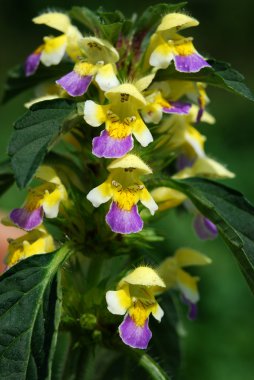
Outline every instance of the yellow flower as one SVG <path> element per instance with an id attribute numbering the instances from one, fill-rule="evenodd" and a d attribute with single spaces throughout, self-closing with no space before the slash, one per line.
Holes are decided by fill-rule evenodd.
<path id="1" fill-rule="evenodd" d="M 46 25 L 61 32 L 62 34 L 56 37 L 48 36 L 44 37 L 43 42 L 34 52 L 27 57 L 25 64 L 25 72 L 26 76 L 30 76 L 34 74 L 41 61 L 45 66 L 58 65 L 66 53 L 72 59 L 76 61 L 81 52 L 79 45 L 79 41 L 82 36 L 76 27 L 72 25 L 70 19 L 66 14 L 58 12 L 47 12 L 33 19 L 33 23 Z"/>
<path id="2" fill-rule="evenodd" d="M 191 37 L 186 38 L 176 33 L 178 31 L 194 26 L 198 26 L 198 21 L 184 14 L 176 13 L 170 13 L 163 18 L 155 33 L 152 36 L 146 55 L 146 60 L 149 60 L 150 65 L 159 69 L 166 69 L 173 59 L 177 71 L 184 72 L 199 72 L 202 68 L 210 66 L 196 50 L 193 45 Z"/>
<path id="3" fill-rule="evenodd" d="M 133 142 L 132 133 L 141 145 L 145 147 L 153 141 L 152 135 L 140 116 L 139 112 L 146 104 L 146 100 L 139 90 L 132 84 L 126 83 L 113 88 L 104 94 L 110 103 L 106 105 L 99 105 L 90 100 L 85 102 L 84 113 L 84 118 L 87 123 L 96 128 L 105 122 L 105 130 L 102 131 L 100 136 L 93 139 L 93 154 L 98 157 L 113 158 L 118 158 L 123 156 L 133 148 Z"/>
<path id="4" fill-rule="evenodd" d="M 14 240 L 11 240 L 9 244 L 7 258 L 6 256 L 5 262 L 8 268 L 9 268 L 16 264 L 20 261 L 34 255 L 47 253 L 51 252 L 55 250 L 55 245 L 52 236 L 48 234 L 46 230 L 42 227 L 38 228 L 40 229 L 36 229 Z"/>
<path id="5" fill-rule="evenodd" d="M 118 233 L 127 234 L 140 231 L 143 227 L 143 222 L 138 212 L 137 204 L 139 201 L 146 207 L 147 207 L 152 215 L 154 214 L 158 207 L 149 192 L 139 178 L 142 175 L 147 175 L 152 173 L 151 169 L 138 157 L 132 154 L 128 154 L 122 158 L 113 161 L 108 167 L 110 174 L 108 178 L 104 183 L 90 191 L 87 196 L 87 199 L 96 207 L 112 199 L 112 201 L 109 212 L 106 216 L 106 221 L 112 230 L 113 231 Z"/>
<path id="6" fill-rule="evenodd" d="M 157 272 L 164 282 L 166 286 L 166 289 L 171 289 L 175 288 L 180 290 L 184 298 L 184 302 L 189 305 L 189 318 L 193 320 L 196 316 L 196 304 L 199 300 L 199 294 L 197 284 L 199 277 L 194 277 L 187 273 L 183 268 L 190 266 L 196 265 L 201 266 L 206 265 L 211 263 L 211 259 L 197 251 L 189 248 L 179 248 L 175 253 L 173 257 L 169 257 L 161 263 L 157 269 Z"/>
<path id="7" fill-rule="evenodd" d="M 114 291 L 108 291 L 106 294 L 106 299 L 109 311 L 114 314 L 121 315 L 125 315 L 124 321 L 122 323 L 119 327 L 120 336 L 124 343 L 134 348 L 145 349 L 147 346 L 152 335 L 148 325 L 149 314 L 152 314 L 160 322 L 164 313 L 163 311 L 157 302 L 154 295 L 155 291 L 162 290 L 165 288 L 165 284 L 155 271 L 151 268 L 143 266 L 138 267 L 122 279 L 118 285 L 118 290 Z"/>
<path id="8" fill-rule="evenodd" d="M 31 230 L 38 226 L 42 223 L 44 214 L 49 218 L 54 218 L 58 215 L 60 202 L 67 200 L 67 194 L 65 188 L 56 173 L 52 168 L 43 165 L 37 171 L 36 175 L 43 183 L 40 185 L 29 190 L 28 196 L 23 207 L 14 209 L 10 214 L 10 219 L 17 225 L 27 231 Z"/>

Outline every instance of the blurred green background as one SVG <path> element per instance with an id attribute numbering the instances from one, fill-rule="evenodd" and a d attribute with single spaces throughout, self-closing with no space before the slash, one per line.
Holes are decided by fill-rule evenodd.
<path id="1" fill-rule="evenodd" d="M 171 246 L 181 244 L 196 248 L 209 255 L 213 260 L 213 265 L 196 272 L 202 279 L 200 284 L 201 300 L 199 307 L 199 319 L 195 322 L 184 321 L 185 336 L 181 340 L 183 351 L 183 359 L 180 380 L 209 380 L 253 380 L 254 376 L 254 300 L 231 254 L 220 238 L 212 242 L 200 242 L 195 236 L 190 226 L 191 222 L 186 215 L 176 214 L 174 210 L 161 224 Z M 243 0 L 240 4 L 226 0 L 190 0 L 187 10 L 200 21 L 200 27 L 189 31 L 195 38 L 195 45 L 200 51 L 222 60 L 231 62 L 233 66 L 246 76 L 248 85 L 254 90 L 254 79 L 253 70 L 254 60 L 253 37 L 253 20 L 254 4 L 253 0 Z M 230 184 L 244 193 L 250 200 L 254 201 L 253 171 L 254 157 L 253 149 L 254 127 L 254 105 L 243 99 L 216 89 L 209 89 L 208 94 L 212 101 L 208 108 L 215 116 L 218 122 L 213 126 L 201 126 L 201 130 L 208 136 L 207 149 L 209 154 L 228 166 L 237 176 Z M 89 0 L 83 1 L 73 0 L 0 0 L 0 22 L 1 56 L 0 74 L 1 90 L 8 69 L 20 62 L 39 44 L 46 29 L 31 24 L 31 18 L 46 8 L 69 8 L 73 5 L 84 5 L 95 9 L 101 5 L 110 10 L 119 9 L 129 15 L 134 12 L 141 12 L 149 5 L 161 2 L 149 0 L 107 1 Z M 16 98 L 0 108 L 0 124 L 1 128 L 0 149 L 1 160 L 6 156 L 6 148 L 10 135 L 13 121 L 24 112 L 23 104 L 31 95 L 26 94 Z M 17 189 L 13 189 L 0 200 L 0 207 L 6 210 L 18 205 Z"/>

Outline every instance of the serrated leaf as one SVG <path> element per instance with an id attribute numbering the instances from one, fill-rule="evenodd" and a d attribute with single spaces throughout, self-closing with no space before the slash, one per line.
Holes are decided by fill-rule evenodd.
<path id="1" fill-rule="evenodd" d="M 7 160 L 5 161 L 0 163 L 0 196 L 8 190 L 10 186 L 14 183 L 14 178 L 12 169 L 9 160 Z"/>
<path id="2" fill-rule="evenodd" d="M 241 193 L 224 185 L 209 180 L 198 178 L 191 178 L 179 181 L 171 180 L 158 180 L 155 186 L 169 186 L 186 194 L 203 215 L 210 219 L 217 227 L 222 237 L 233 253 L 253 293 L 254 291 L 254 206 L 249 203 Z"/>
<path id="3" fill-rule="evenodd" d="M 49 380 L 51 371 L 51 363 L 56 343 L 57 332 L 60 316 L 61 297 L 59 293 L 58 286 L 59 277 L 57 275 L 58 270 L 69 254 L 67 247 L 64 247 L 53 253 L 42 255 L 37 255 L 21 262 L 10 269 L 0 279 L 0 367 L 1 379 L 5 380 Z"/>
<path id="4" fill-rule="evenodd" d="M 5 103 L 14 97 L 25 91 L 38 85 L 49 80 L 53 81 L 59 78 L 72 70 L 73 64 L 69 62 L 61 62 L 59 65 L 55 66 L 46 67 L 41 64 L 35 74 L 31 76 L 27 77 L 25 76 L 24 67 L 23 65 L 19 65 L 15 67 L 9 71 L 7 76 L 7 80 L 4 86 L 4 95 L 1 103 Z"/>
<path id="5" fill-rule="evenodd" d="M 161 19 L 165 14 L 173 12 L 176 12 L 183 8 L 187 3 L 188 2 L 183 2 L 181 3 L 175 4 L 171 4 L 163 3 L 149 6 L 144 12 L 137 20 L 135 28 L 136 29 L 136 33 L 138 33 L 143 30 L 143 31 L 147 31 L 151 28 L 155 29 L 158 25 L 160 23 Z"/>
<path id="6" fill-rule="evenodd" d="M 63 99 L 53 99 L 55 100 L 46 101 L 34 104 L 14 125 L 14 131 L 9 146 L 9 154 L 11 157 L 11 163 L 18 186 L 22 188 L 26 186 L 31 179 L 39 165 L 40 165 L 51 146 L 61 134 L 68 131 L 68 129 L 65 122 L 76 116 L 76 104 L 74 101 Z"/>
<path id="7" fill-rule="evenodd" d="M 233 69 L 229 63 L 222 62 L 211 59 L 207 62 L 213 67 L 209 68 L 202 68 L 199 72 L 195 73 L 184 73 L 176 71 L 173 64 L 169 66 L 169 68 L 165 70 L 159 70 L 156 76 L 155 80 L 163 80 L 174 79 L 188 81 L 202 82 L 228 91 L 246 98 L 254 102 L 254 97 L 250 90 L 244 82 L 244 76 L 237 71 L 238 70 Z"/>

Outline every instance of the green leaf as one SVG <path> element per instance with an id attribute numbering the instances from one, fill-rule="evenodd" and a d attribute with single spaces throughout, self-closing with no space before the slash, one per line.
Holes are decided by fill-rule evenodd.
<path id="1" fill-rule="evenodd" d="M 199 72 L 195 73 L 185 73 L 179 72 L 175 70 L 174 65 L 170 65 L 168 69 L 164 70 L 159 70 L 155 80 L 162 80 L 175 79 L 179 80 L 201 82 L 223 89 L 246 98 L 254 102 L 254 97 L 250 90 L 244 82 L 244 76 L 234 69 L 233 69 L 229 63 L 217 61 L 211 59 L 207 62 L 213 67 L 209 68 L 202 68 Z"/>
<path id="2" fill-rule="evenodd" d="M 23 65 L 19 65 L 10 70 L 8 73 L 6 84 L 4 86 L 4 95 L 1 103 L 5 103 L 14 97 L 18 95 L 24 91 L 34 87 L 38 85 L 43 82 L 49 81 L 49 80 L 53 81 L 59 78 L 72 70 L 73 64 L 69 62 L 61 62 L 59 65 L 55 66 L 46 67 L 41 64 L 35 74 L 26 78 Z"/>
<path id="3" fill-rule="evenodd" d="M 179 181 L 171 180 L 158 180 L 155 186 L 167 186 L 173 188 L 182 192 L 188 196 L 201 213 L 211 220 L 217 227 L 222 237 L 233 253 L 253 293 L 254 291 L 254 206 L 249 203 L 241 193 L 224 185 L 206 179 L 194 178 Z"/>
<path id="4" fill-rule="evenodd" d="M 97 12 L 100 18 L 100 31 L 101 37 L 106 39 L 108 40 L 113 44 L 115 44 L 121 34 L 125 35 L 129 33 L 131 30 L 133 26 L 133 22 L 130 20 L 126 20 L 124 16 L 121 12 L 117 10 L 113 12 L 107 12 L 100 8 Z"/>
<path id="5" fill-rule="evenodd" d="M 14 183 L 14 178 L 12 169 L 9 160 L 7 160 L 5 161 L 0 163 L 0 196 L 8 190 L 10 186 Z"/>
<path id="6" fill-rule="evenodd" d="M 76 116 L 76 104 L 74 101 L 63 99 L 53 99 L 55 100 L 46 101 L 34 104 L 14 125 L 14 131 L 9 146 L 9 154 L 11 157 L 12 166 L 18 186 L 22 188 L 26 186 L 43 160 L 47 152 L 59 136 L 63 133 L 67 132 L 71 125 L 71 123 L 68 124 L 67 121 Z"/>
<path id="7" fill-rule="evenodd" d="M 168 13 L 175 12 L 179 11 L 182 8 L 188 3 L 186 2 L 181 2 L 183 3 L 174 4 L 170 4 L 164 3 L 153 5 L 148 7 L 142 15 L 137 20 L 136 27 L 135 25 L 136 32 L 134 33 L 138 33 L 141 31 L 147 31 L 151 28 L 155 29 L 158 25 L 164 15 Z"/>
<path id="8" fill-rule="evenodd" d="M 99 17 L 97 16 L 95 12 L 91 11 L 90 9 L 86 7 L 82 7 L 74 6 L 69 13 L 69 14 L 72 19 L 77 21 L 84 26 L 90 30 L 95 34 L 97 34 L 100 29 L 100 24 Z"/>
<path id="9" fill-rule="evenodd" d="M 69 13 L 72 18 L 80 23 L 90 30 L 99 37 L 109 40 L 114 45 L 118 39 L 121 32 L 128 32 L 133 23 L 129 20 L 126 20 L 121 12 L 117 10 L 113 12 L 107 12 L 100 8 L 96 13 L 85 7 L 73 7 Z"/>
<path id="10" fill-rule="evenodd" d="M 0 279 L 0 367 L 1 379 L 16 380 L 49 380 L 51 376 L 51 363 L 55 348 L 60 315 L 61 297 L 58 286 L 59 282 L 58 270 L 69 255 L 69 248 L 64 247 L 53 253 L 42 255 L 37 255 L 22 261 L 6 272 Z"/>
<path id="11" fill-rule="evenodd" d="M 122 22 L 116 22 L 116 23 L 105 25 L 101 25 L 100 28 L 101 32 L 101 36 L 105 39 L 109 40 L 112 44 L 115 44 L 117 42 L 118 38 L 121 33 L 124 23 Z"/>

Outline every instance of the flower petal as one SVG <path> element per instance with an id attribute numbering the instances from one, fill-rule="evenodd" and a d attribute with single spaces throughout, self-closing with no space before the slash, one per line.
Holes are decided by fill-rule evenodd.
<path id="1" fill-rule="evenodd" d="M 50 202 L 44 201 L 43 204 L 43 209 L 47 218 L 53 218 L 57 217 L 59 210 L 60 200 L 58 200 L 58 202 L 53 204 Z"/>
<path id="2" fill-rule="evenodd" d="M 84 50 L 85 54 L 88 58 L 88 60 L 95 63 L 99 61 L 103 61 L 106 63 L 113 63 L 118 61 L 119 59 L 119 55 L 116 49 L 106 40 L 95 37 L 83 37 L 79 42 L 81 49 Z"/>
<path id="3" fill-rule="evenodd" d="M 88 193 L 86 198 L 92 203 L 94 207 L 98 207 L 102 204 L 107 202 L 112 196 L 112 189 L 109 182 L 105 181 L 107 182 L 105 182 L 99 186 L 93 189 Z"/>
<path id="4" fill-rule="evenodd" d="M 41 53 L 41 52 L 38 53 L 34 52 L 28 56 L 25 62 L 25 73 L 26 77 L 33 75 L 36 71 L 40 63 Z"/>
<path id="5" fill-rule="evenodd" d="M 175 55 L 174 58 L 175 66 L 177 71 L 182 72 L 199 72 L 202 68 L 206 67 L 210 67 L 210 66 L 202 56 L 197 53 L 192 53 L 194 54 L 186 55 Z"/>
<path id="6" fill-rule="evenodd" d="M 164 187 L 160 187 L 155 189 L 151 192 L 151 194 L 155 201 L 159 203 L 159 208 L 161 211 L 170 208 L 175 207 L 182 203 L 186 198 L 186 196 L 182 193 L 176 190 L 170 188 Z"/>
<path id="7" fill-rule="evenodd" d="M 212 261 L 209 257 L 203 254 L 196 250 L 190 248 L 184 247 L 182 248 L 177 249 L 174 255 L 175 258 L 179 267 L 183 267 L 195 265 L 199 265 L 200 266 L 210 264 Z"/>
<path id="8" fill-rule="evenodd" d="M 170 104 L 171 107 L 162 107 L 163 113 L 176 114 L 185 115 L 183 114 L 188 114 L 190 110 L 191 106 L 191 104 L 189 103 L 183 103 L 175 101 L 176 102 L 171 101 Z"/>
<path id="9" fill-rule="evenodd" d="M 135 286 L 156 287 L 165 288 L 165 285 L 163 281 L 157 272 L 153 269 L 147 266 L 139 266 L 132 271 L 126 276 L 123 278 L 123 282 L 127 283 L 131 285 Z"/>
<path id="10" fill-rule="evenodd" d="M 157 124 L 161 121 L 163 115 L 163 111 L 162 107 L 158 104 L 152 104 L 152 106 L 148 106 L 144 109 L 141 111 L 142 115 L 143 118 L 146 123 L 150 123 Z"/>
<path id="11" fill-rule="evenodd" d="M 121 289 L 120 290 L 114 291 L 107 291 L 106 294 L 107 307 L 108 309 L 112 314 L 123 315 L 125 314 L 127 310 L 131 305 L 131 299 L 129 293 L 125 291 L 127 290 Z"/>
<path id="12" fill-rule="evenodd" d="M 173 58 L 173 52 L 171 47 L 165 42 L 165 43 L 160 44 L 153 52 L 150 57 L 149 61 L 150 65 L 161 69 L 166 69 L 169 65 Z"/>
<path id="13" fill-rule="evenodd" d="M 141 118 L 142 117 L 137 117 L 137 118 L 133 126 L 133 134 L 139 143 L 144 147 L 148 146 L 153 140 L 153 137 L 150 131 L 145 124 Z"/>
<path id="14" fill-rule="evenodd" d="M 157 321 L 161 322 L 162 317 L 164 316 L 164 312 L 163 310 L 157 302 L 155 306 L 155 307 L 152 312 L 152 314 Z"/>
<path id="15" fill-rule="evenodd" d="M 98 69 L 98 72 L 95 78 L 95 80 L 99 86 L 103 91 L 107 91 L 114 87 L 118 86 L 120 83 L 115 74 L 112 64 L 107 64 Z"/>
<path id="16" fill-rule="evenodd" d="M 170 13 L 164 16 L 159 25 L 157 29 L 157 32 L 164 32 L 169 30 L 172 32 L 171 33 L 187 28 L 199 25 L 199 22 L 195 19 L 185 14 L 177 13 L 173 12 L 175 13 Z"/>
<path id="17" fill-rule="evenodd" d="M 106 168 L 110 171 L 112 171 L 116 169 L 122 169 L 135 168 L 140 175 L 145 175 L 152 174 L 152 171 L 149 166 L 144 163 L 139 157 L 133 154 L 127 154 L 127 155 L 121 158 L 115 160 Z"/>
<path id="18" fill-rule="evenodd" d="M 144 326 L 137 326 L 130 316 L 129 317 L 128 313 L 119 327 L 119 333 L 122 340 L 125 344 L 133 348 L 146 349 L 150 340 L 152 336 L 152 333 L 148 325 L 148 317 L 145 322 Z"/>
<path id="19" fill-rule="evenodd" d="M 195 230 L 198 236 L 201 240 L 213 240 L 217 237 L 218 233 L 217 227 L 207 218 L 201 214 L 197 214 L 194 219 L 193 224 Z"/>
<path id="20" fill-rule="evenodd" d="M 117 233 L 126 234 L 135 233 L 141 231 L 143 227 L 143 222 L 138 212 L 137 205 L 134 205 L 130 211 L 127 211 L 119 208 L 115 202 L 112 202 L 110 209 L 106 216 L 106 222 L 110 227 L 112 231 Z"/>
<path id="21" fill-rule="evenodd" d="M 180 269 L 178 269 L 177 274 L 177 284 L 182 294 L 189 300 L 193 303 L 196 303 L 199 299 L 199 295 L 197 286 L 198 278 L 192 276 L 186 272 Z"/>
<path id="22" fill-rule="evenodd" d="M 99 126 L 106 121 L 106 112 L 108 108 L 107 106 L 103 106 L 96 104 L 94 101 L 90 100 L 86 100 L 84 106 L 84 118 L 87 124 L 91 125 L 91 126 L 95 127 Z"/>
<path id="23" fill-rule="evenodd" d="M 27 231 L 29 231 L 33 229 L 41 224 L 43 220 L 43 208 L 41 207 L 34 209 L 36 210 L 28 211 L 25 207 L 23 208 L 17 208 L 13 210 L 10 214 L 10 218 L 13 222 L 14 223 L 21 228 Z"/>
<path id="24" fill-rule="evenodd" d="M 192 168 L 193 174 L 193 176 L 203 176 L 207 178 L 234 178 L 235 175 L 226 168 L 223 165 L 216 161 L 206 156 L 202 157 L 198 157 L 194 163 Z"/>
<path id="25" fill-rule="evenodd" d="M 191 320 L 195 320 L 197 317 L 197 304 L 192 302 L 187 298 L 183 295 L 182 296 L 182 300 L 187 306 L 188 304 L 188 318 Z"/>
<path id="26" fill-rule="evenodd" d="M 71 24 L 69 17 L 65 14 L 60 12 L 46 12 L 32 19 L 32 21 L 36 24 L 43 24 L 55 29 L 59 31 L 64 33 L 67 31 Z"/>
<path id="27" fill-rule="evenodd" d="M 128 136 L 124 138 L 119 139 L 111 137 L 107 131 L 103 130 L 100 135 L 99 137 L 95 137 L 92 142 L 93 146 L 92 152 L 95 156 L 99 157 L 112 158 L 118 158 L 123 156 L 131 150 L 132 150 L 134 144 L 133 143 L 133 139 L 131 135 Z"/>
<path id="28" fill-rule="evenodd" d="M 158 206 L 151 195 L 145 187 L 141 192 L 140 195 L 140 200 L 143 205 L 148 208 L 151 214 L 154 215 L 155 211 L 159 210 L 158 209 Z"/>
<path id="29" fill-rule="evenodd" d="M 74 71 L 71 71 L 71 72 L 62 77 L 58 80 L 55 82 L 59 85 L 70 95 L 74 97 L 77 96 L 82 96 L 87 90 L 93 78 L 93 76 L 81 76 Z"/>
<path id="30" fill-rule="evenodd" d="M 155 76 L 156 72 L 154 72 L 142 77 L 136 81 L 134 83 L 137 89 L 142 92 L 143 91 L 149 87 L 153 80 Z"/>
<path id="31" fill-rule="evenodd" d="M 186 168 L 187 167 L 192 167 L 194 162 L 193 157 L 192 159 L 186 155 L 185 154 L 181 154 L 177 157 L 176 164 L 177 171 L 180 171 Z"/>
<path id="32" fill-rule="evenodd" d="M 65 53 L 67 43 L 67 39 L 65 35 L 64 35 L 59 36 L 54 38 L 48 37 L 44 38 L 45 45 L 41 55 L 41 62 L 46 66 L 56 65 L 59 64 L 63 57 Z"/>
<path id="33" fill-rule="evenodd" d="M 118 86 L 111 89 L 105 93 L 105 97 L 111 101 L 113 103 L 119 104 L 119 103 L 123 105 L 132 107 L 132 109 L 138 109 L 143 107 L 146 105 L 146 101 L 144 97 L 140 91 L 133 84 L 129 83 L 123 83 Z"/>

